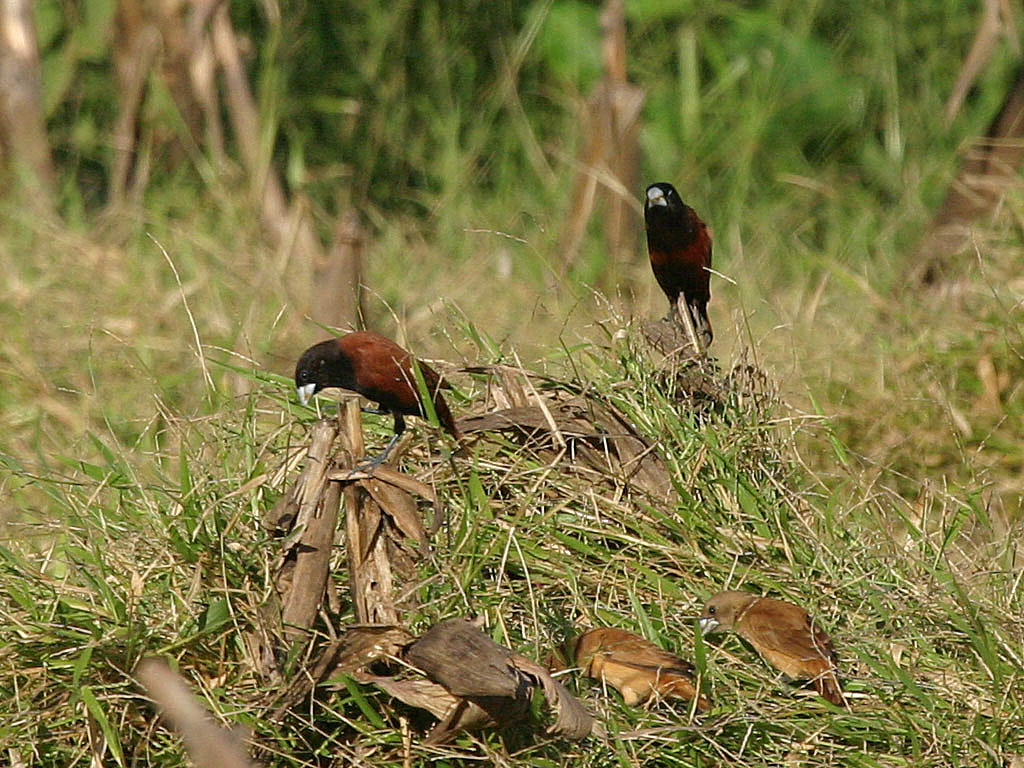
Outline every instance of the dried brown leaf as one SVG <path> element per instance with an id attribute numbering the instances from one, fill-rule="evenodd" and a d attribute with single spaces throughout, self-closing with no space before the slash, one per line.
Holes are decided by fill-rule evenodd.
<path id="1" fill-rule="evenodd" d="M 488 714 L 499 727 L 505 727 L 523 719 L 528 713 L 534 689 L 541 688 L 555 717 L 555 722 L 547 729 L 550 735 L 576 740 L 584 738 L 594 730 L 595 722 L 578 701 L 540 665 L 495 643 L 471 623 L 463 619 L 453 619 L 436 625 L 405 650 L 405 658 L 456 697 L 477 705 Z"/>
<path id="2" fill-rule="evenodd" d="M 670 475 L 654 448 L 616 408 L 592 398 L 560 392 L 545 393 L 546 404 L 544 410 L 537 406 L 522 406 L 458 420 L 459 429 L 466 433 L 485 431 L 508 431 L 525 440 L 553 440 L 550 424 L 554 422 L 561 438 L 565 440 L 570 458 L 580 460 L 601 474 L 609 475 L 660 500 L 669 500 L 673 493 Z"/>
<path id="3" fill-rule="evenodd" d="M 410 495 L 398 487 L 373 480 L 365 481 L 364 486 L 369 492 L 372 498 L 391 519 L 399 531 L 407 537 L 419 543 L 425 543 L 427 536 L 418 507 Z"/>
<path id="4" fill-rule="evenodd" d="M 318 514 L 308 518 L 305 525 L 297 529 L 302 535 L 286 552 L 286 557 L 295 564 L 288 571 L 289 583 L 281 598 L 282 610 L 282 620 L 288 633 L 294 636 L 300 631 L 311 627 L 321 604 L 329 573 L 330 558 L 340 505 L 340 487 L 331 483 L 314 506 Z"/>
<path id="5" fill-rule="evenodd" d="M 513 654 L 509 659 L 509 663 L 512 668 L 531 677 L 542 689 L 551 709 L 555 715 L 555 720 L 547 729 L 548 735 L 569 740 L 581 740 L 598 730 L 598 724 L 577 699 L 559 682 L 554 679 L 545 668 L 532 660 L 518 654 Z"/>

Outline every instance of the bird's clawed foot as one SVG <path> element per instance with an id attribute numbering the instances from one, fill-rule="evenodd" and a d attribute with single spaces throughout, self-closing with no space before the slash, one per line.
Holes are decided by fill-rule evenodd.
<path id="1" fill-rule="evenodd" d="M 383 452 L 376 456 L 370 457 L 364 457 L 363 461 L 355 467 L 355 469 L 371 473 L 383 464 L 387 459 L 390 453 L 397 442 L 401 433 L 395 433 L 389 441 Z"/>

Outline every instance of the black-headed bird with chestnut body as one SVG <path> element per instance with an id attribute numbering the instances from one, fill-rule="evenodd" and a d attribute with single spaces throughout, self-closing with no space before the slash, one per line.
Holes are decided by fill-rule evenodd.
<path id="1" fill-rule="evenodd" d="M 687 311 L 692 321 L 694 329 L 705 348 L 710 345 L 713 335 L 707 312 L 707 305 L 710 298 L 709 282 L 712 257 L 712 242 L 707 227 L 694 210 L 684 202 L 672 184 L 661 182 L 650 185 L 646 190 L 644 212 L 649 257 L 656 280 L 670 302 L 669 317 L 681 323 L 679 312 Z"/>
<path id="2" fill-rule="evenodd" d="M 405 428 L 405 415 L 425 417 L 426 413 L 413 367 L 417 364 L 439 424 L 459 441 L 460 435 L 441 390 L 450 387 L 438 373 L 424 363 L 415 360 L 411 354 L 393 341 L 375 332 L 357 331 L 313 345 L 302 354 L 296 366 L 295 379 L 298 398 L 304 405 L 318 391 L 334 387 L 355 392 L 380 405 L 376 412 L 390 413 L 394 419 L 394 433 L 383 453 L 372 459 L 371 466 L 377 466 L 385 460 Z"/>

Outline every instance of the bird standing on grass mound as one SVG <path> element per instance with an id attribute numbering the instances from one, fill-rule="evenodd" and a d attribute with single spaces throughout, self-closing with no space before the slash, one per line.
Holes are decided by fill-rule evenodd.
<path id="1" fill-rule="evenodd" d="M 426 416 L 426 410 L 420 396 L 421 389 L 413 368 L 414 364 L 419 368 L 425 390 L 429 394 L 433 409 L 441 426 L 458 440 L 460 436 L 447 404 L 439 390 L 451 387 L 432 368 L 414 359 L 411 354 L 389 339 L 375 332 L 359 331 L 315 344 L 304 352 L 297 363 L 295 377 L 298 398 L 305 405 L 315 393 L 327 388 L 335 387 L 355 392 L 379 404 L 379 409 L 370 412 L 393 414 L 394 420 L 394 433 L 383 453 L 373 459 L 370 464 L 377 467 L 385 460 L 405 428 L 404 415 Z"/>
<path id="2" fill-rule="evenodd" d="M 657 281 L 670 302 L 669 316 L 679 320 L 679 296 L 683 296 L 686 309 L 692 319 L 694 328 L 705 348 L 710 345 L 713 335 L 707 312 L 707 304 L 710 298 L 709 284 L 712 255 L 712 242 L 706 226 L 694 210 L 683 202 L 675 188 L 669 183 L 654 183 L 646 189 L 644 211 L 649 257 Z"/>
<path id="3" fill-rule="evenodd" d="M 595 628 L 580 635 L 571 643 L 574 662 L 584 674 L 614 687 L 622 694 L 624 702 L 630 706 L 641 704 L 653 697 L 674 698 L 691 701 L 696 699 L 696 708 L 703 713 L 710 708 L 710 701 L 697 690 L 695 672 L 692 665 L 636 634 L 616 628 Z"/>
<path id="4" fill-rule="evenodd" d="M 846 702 L 837 676 L 836 655 L 828 635 L 797 605 L 784 601 L 755 595 L 740 591 L 724 591 L 711 598 L 705 606 L 698 623 L 704 635 L 719 630 L 733 630 L 773 666 L 791 679 L 810 679 L 821 696 L 837 706 L 845 706 Z"/>

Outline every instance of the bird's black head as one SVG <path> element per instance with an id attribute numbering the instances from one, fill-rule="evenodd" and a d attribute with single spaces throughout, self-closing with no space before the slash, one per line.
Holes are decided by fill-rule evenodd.
<path id="1" fill-rule="evenodd" d="M 682 200 L 675 188 L 670 183 L 660 182 L 646 188 L 644 209 L 648 248 L 669 252 L 687 244 L 696 233 L 695 216 L 692 211 Z"/>
<path id="2" fill-rule="evenodd" d="M 295 381 L 298 398 L 305 405 L 317 391 L 330 387 L 351 388 L 353 373 L 351 361 L 339 344 L 339 339 L 332 339 L 318 343 L 307 349 L 301 356 L 296 366 Z"/>
<path id="3" fill-rule="evenodd" d="M 685 211 L 687 206 L 682 200 L 674 186 L 665 182 L 660 182 L 651 185 L 646 189 L 644 210 L 646 219 L 649 223 L 653 217 L 662 218 L 680 217 Z"/>

